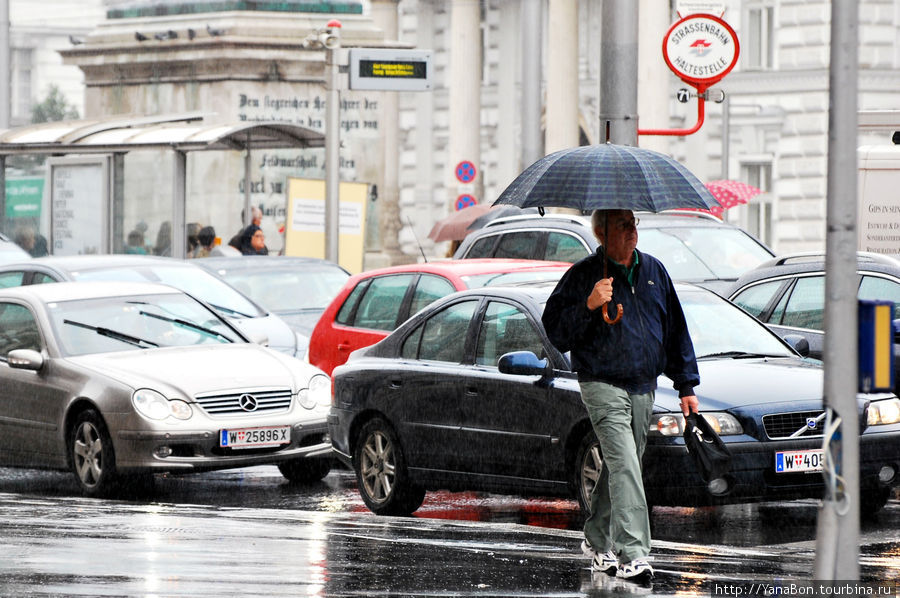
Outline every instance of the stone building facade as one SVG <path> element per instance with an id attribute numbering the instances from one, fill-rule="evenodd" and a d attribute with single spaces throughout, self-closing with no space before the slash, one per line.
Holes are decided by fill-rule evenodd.
<path id="1" fill-rule="evenodd" d="M 672 153 L 703 180 L 731 178 L 750 182 L 766 191 L 749 205 L 725 212 L 727 219 L 752 231 L 779 253 L 824 249 L 825 233 L 829 84 L 830 1 L 825 0 L 724 0 L 724 19 L 736 30 L 742 47 L 738 66 L 715 87 L 727 93 L 727 103 L 706 102 L 706 122 L 697 134 L 685 137 L 659 138 L 640 136 L 639 145 Z M 415 238 L 422 239 L 430 223 L 448 213 L 446 168 L 453 166 L 447 155 L 449 105 L 454 101 L 446 83 L 452 10 L 459 1 L 401 0 L 401 40 L 434 49 L 438 84 L 430 104 L 410 101 L 402 103 L 401 209 L 418 226 L 400 233 L 405 253 L 415 253 Z M 484 0 L 480 5 L 482 20 L 481 150 L 485 201 L 492 201 L 524 165 L 519 158 L 520 147 L 522 4 L 519 0 Z M 642 128 L 689 128 L 697 119 L 695 99 L 685 105 L 675 101 L 676 89 L 688 87 L 665 68 L 659 49 L 664 33 L 677 19 L 677 3 L 666 0 L 641 0 L 640 9 L 639 123 Z M 900 109 L 900 0 L 860 0 L 859 110 Z M 598 142 L 600 58 L 601 1 L 577 1 L 577 23 L 570 29 L 577 32 L 578 122 L 581 142 Z M 554 1 L 540 3 L 543 19 L 542 99 L 547 97 L 549 75 L 567 65 L 548 62 L 547 42 Z M 863 131 L 859 143 L 890 143 L 890 131 Z M 422 139 L 422 128 L 428 131 L 430 143 Z"/>
<path id="2" fill-rule="evenodd" d="M 369 260 L 367 266 L 418 259 L 421 247 L 429 258 L 443 256 L 447 246 L 426 239 L 432 223 L 453 211 L 453 198 L 463 190 L 451 175 L 458 160 L 476 155 L 479 176 L 472 188 L 480 201 L 491 202 L 535 154 L 528 135 L 540 128 L 539 154 L 566 146 L 600 141 L 599 107 L 602 0 L 372 0 L 356 3 L 361 10 L 341 15 L 237 11 L 160 15 L 123 14 L 98 22 L 82 44 L 61 49 L 67 68 L 80 68 L 86 85 L 82 114 L 93 116 L 200 111 L 228 120 L 287 120 L 319 130 L 324 116 L 323 53 L 304 49 L 301 39 L 335 15 L 344 22 L 344 44 L 362 46 L 398 45 L 433 50 L 433 91 L 413 94 L 342 92 L 341 179 L 375 185 L 372 253 L 399 241 L 387 258 Z M 673 154 L 702 179 L 734 178 L 754 184 L 766 191 L 749 205 L 726 211 L 726 219 L 751 230 L 778 252 L 824 249 L 827 168 L 830 5 L 828 0 L 721 0 L 725 19 L 736 30 L 742 46 L 739 64 L 716 88 L 726 92 L 726 103 L 706 102 L 706 122 L 696 134 L 685 137 L 640 137 L 640 145 Z M 638 107 L 641 128 L 684 128 L 696 122 L 696 99 L 682 105 L 675 100 L 676 89 L 687 87 L 666 68 L 659 52 L 663 34 L 678 17 L 676 0 L 637 0 L 640 9 Z M 900 108 L 900 0 L 860 0 L 859 109 L 880 110 Z M 225 237 L 240 226 L 241 156 L 193 156 L 188 168 L 196 174 L 189 192 L 189 221 L 214 224 Z M 267 208 L 268 237 L 277 238 L 284 219 L 284 180 L 289 176 L 323 178 L 325 160 L 320 150 L 269 153 L 254 160 L 252 201 Z M 127 189 L 138 208 L 128 215 L 130 224 L 162 225 L 166 214 L 166 168 L 143 168 L 138 156 Z M 864 131 L 858 143 L 889 143 L 889 131 Z M 105 9 L 152 3 L 127 0 L 104 0 Z M 558 108 L 559 89 L 567 85 L 564 95 L 573 103 Z M 154 33 L 176 31 L 178 38 L 156 40 Z M 536 101 L 539 112 L 536 120 L 528 110 Z M 207 27 L 227 34 L 213 37 Z M 136 32 L 150 37 L 137 42 Z"/>

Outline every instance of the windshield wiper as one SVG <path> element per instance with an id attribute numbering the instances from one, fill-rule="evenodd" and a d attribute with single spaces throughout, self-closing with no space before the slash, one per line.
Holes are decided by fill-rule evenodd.
<path id="1" fill-rule="evenodd" d="M 218 305 L 210 303 L 209 305 L 217 310 L 221 311 L 244 318 L 252 318 L 253 316 L 228 307 Z"/>
<path id="2" fill-rule="evenodd" d="M 139 314 L 145 316 L 157 319 L 174 324 L 214 337 L 219 337 L 224 339 L 229 342 L 233 342 L 231 338 L 217 331 L 205 327 L 190 321 L 179 318 L 172 318 L 165 316 L 144 311 L 139 311 Z"/>
<path id="3" fill-rule="evenodd" d="M 712 353 L 699 356 L 698 359 L 711 358 L 732 358 L 736 359 L 751 358 L 772 358 L 787 357 L 787 355 L 780 354 L 760 353 L 741 351 L 726 351 L 722 352 Z"/>
<path id="4" fill-rule="evenodd" d="M 153 347 L 159 347 L 160 345 L 151 341 L 130 335 L 107 328 L 95 326 L 75 321 L 64 319 L 63 323 L 86 329 L 91 330 L 102 336 L 111 338 L 142 348 L 146 348 L 146 344 Z"/>

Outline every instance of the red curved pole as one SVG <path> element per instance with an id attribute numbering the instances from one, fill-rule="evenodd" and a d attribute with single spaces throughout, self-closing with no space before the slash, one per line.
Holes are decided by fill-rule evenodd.
<path id="1" fill-rule="evenodd" d="M 701 92 L 698 95 L 698 119 L 696 123 L 692 128 L 686 129 L 637 129 L 638 135 L 667 135 L 671 136 L 682 135 L 689 135 L 698 131 L 704 123 L 705 113 L 705 100 Z"/>

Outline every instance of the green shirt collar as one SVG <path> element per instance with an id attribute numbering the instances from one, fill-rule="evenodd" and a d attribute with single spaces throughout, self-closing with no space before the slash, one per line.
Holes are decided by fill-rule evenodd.
<path id="1" fill-rule="evenodd" d="M 630 267 L 615 261 L 610 258 L 610 260 L 625 276 L 630 286 L 634 286 L 634 277 L 636 269 L 639 263 L 639 253 L 634 249 L 632 263 Z"/>

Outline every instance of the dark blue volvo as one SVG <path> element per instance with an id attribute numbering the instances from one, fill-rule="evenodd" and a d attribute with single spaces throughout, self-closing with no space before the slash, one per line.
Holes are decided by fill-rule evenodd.
<path id="1" fill-rule="evenodd" d="M 353 353 L 348 363 L 334 370 L 334 396 L 328 423 L 335 451 L 356 473 L 359 490 L 368 508 L 378 514 L 409 514 L 420 506 L 428 489 L 479 490 L 507 493 L 575 496 L 584 508 L 600 470 L 602 458 L 567 357 L 550 345 L 539 316 L 552 286 L 466 290 L 433 302 L 379 343 Z M 644 462 L 644 482 L 649 504 L 696 506 L 823 496 L 823 440 L 826 421 L 822 397 L 823 379 L 821 362 L 802 357 L 789 342 L 802 352 L 806 344 L 801 338 L 782 340 L 748 314 L 709 291 L 690 285 L 676 286 L 692 336 L 702 379 L 697 391 L 702 412 L 732 450 L 733 469 L 725 484 L 708 485 L 701 479 L 685 447 L 679 400 L 668 379 L 660 377 Z M 893 394 L 859 395 L 862 513 L 880 510 L 900 476 L 900 400 Z"/>

